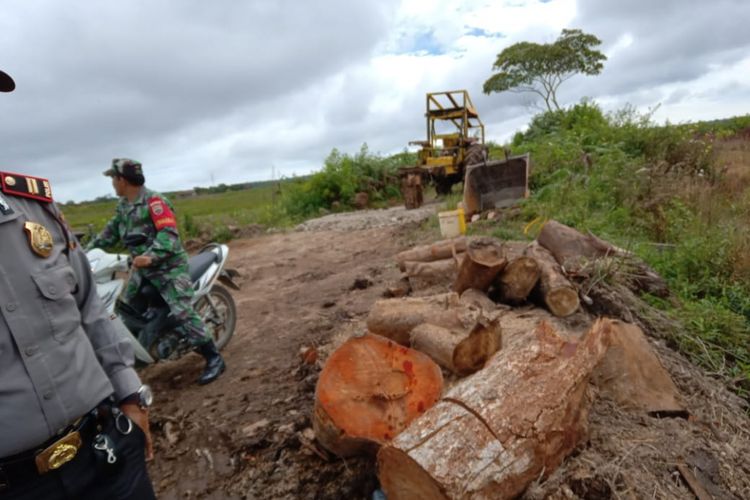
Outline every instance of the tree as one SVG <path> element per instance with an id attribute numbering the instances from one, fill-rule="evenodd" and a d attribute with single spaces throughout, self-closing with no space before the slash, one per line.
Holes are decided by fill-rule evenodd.
<path id="1" fill-rule="evenodd" d="M 601 73 L 606 56 L 594 48 L 602 43 L 595 35 L 585 33 L 578 29 L 563 29 L 561 34 L 554 43 L 540 44 L 529 42 L 520 42 L 506 48 L 498 55 L 493 67 L 493 71 L 499 71 L 491 76 L 484 84 L 483 89 L 485 94 L 508 91 L 515 92 L 533 92 L 542 97 L 549 111 L 560 109 L 557 99 L 557 90 L 562 83 L 577 74 L 594 75 Z"/>

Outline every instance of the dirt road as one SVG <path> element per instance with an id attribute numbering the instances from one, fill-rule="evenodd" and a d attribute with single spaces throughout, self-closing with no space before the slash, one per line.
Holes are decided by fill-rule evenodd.
<path id="1" fill-rule="evenodd" d="M 156 401 L 152 416 L 157 457 L 149 468 L 160 498 L 368 499 L 377 483 L 372 459 L 333 460 L 311 445 L 311 412 L 320 363 L 303 364 L 299 347 L 316 346 L 323 360 L 336 344 L 362 328 L 372 304 L 400 275 L 391 258 L 401 249 L 439 237 L 435 226 L 419 227 L 419 221 L 435 212 L 434 206 L 412 221 L 392 211 L 359 212 L 320 219 L 295 231 L 235 241 L 230 246 L 230 264 L 244 275 L 241 291 L 233 292 L 239 315 L 235 337 L 224 351 L 229 369 L 223 377 L 206 387 L 194 384 L 204 364 L 197 355 L 147 368 L 142 375 L 155 389 Z M 596 398 L 590 412 L 590 435 L 546 482 L 530 486 L 524 499 L 555 498 L 563 490 L 582 498 L 689 498 L 691 493 L 675 466 L 687 462 L 717 498 L 750 498 L 750 427 L 746 403 L 657 338 L 650 340 L 685 400 L 690 419 L 629 411 L 604 398 Z"/>
<path id="2" fill-rule="evenodd" d="M 374 476 L 367 461 L 324 461 L 304 445 L 304 431 L 310 427 L 310 415 L 318 367 L 301 363 L 300 346 L 324 346 L 334 335 L 358 328 L 374 301 L 380 297 L 386 284 L 399 278 L 391 257 L 413 241 L 411 228 L 435 210 L 428 207 L 420 217 L 403 218 L 386 211 L 327 219 L 329 223 L 309 225 L 297 231 L 231 242 L 229 266 L 238 269 L 243 277 L 242 290 L 233 293 L 238 309 L 238 324 L 235 336 L 224 352 L 229 369 L 222 378 L 206 387 L 194 384 L 204 362 L 196 355 L 146 368 L 142 374 L 157 394 L 152 416 L 157 454 L 149 470 L 160 498 L 356 498 L 365 496 L 374 488 Z M 352 223 L 358 216 L 363 224 Z"/>

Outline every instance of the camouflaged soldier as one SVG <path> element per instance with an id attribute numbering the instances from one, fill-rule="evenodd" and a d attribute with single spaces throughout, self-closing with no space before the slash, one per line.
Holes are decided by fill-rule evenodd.
<path id="1" fill-rule="evenodd" d="M 206 360 L 206 368 L 197 383 L 205 384 L 214 380 L 225 370 L 225 364 L 212 339 L 207 333 L 203 323 L 191 304 L 194 291 L 188 272 L 188 258 L 180 240 L 172 205 L 164 196 L 144 187 L 145 178 L 140 163 L 129 158 L 113 159 L 112 167 L 103 173 L 111 178 L 116 194 L 121 197 L 114 216 L 99 235 L 90 242 L 88 247 L 110 247 L 120 242 L 125 244 L 133 258 L 131 278 L 123 299 L 134 306 L 141 286 L 147 281 L 157 289 L 176 319 L 181 322 L 180 331 Z"/>
<path id="2" fill-rule="evenodd" d="M 146 455 L 153 457 L 148 421 L 150 390 L 142 384 L 133 367 L 133 347 L 116 327 L 116 318 L 111 318 L 97 295 L 96 286 L 87 260 L 53 200 L 50 183 L 46 179 L 8 172 L 0 172 L 0 498 L 13 500 L 126 499 L 153 499 L 154 495 L 145 464 Z M 11 92 L 16 85 L 7 74 L 0 70 L 0 92 Z"/>

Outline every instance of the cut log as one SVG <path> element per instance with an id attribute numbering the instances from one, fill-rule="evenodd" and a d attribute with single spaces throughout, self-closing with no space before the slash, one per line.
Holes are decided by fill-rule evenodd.
<path id="1" fill-rule="evenodd" d="M 466 239 L 464 236 L 446 240 L 442 240 L 429 245 L 418 246 L 408 250 L 398 253 L 395 257 L 401 271 L 405 271 L 405 262 L 409 261 L 428 262 L 451 258 L 456 254 L 466 251 Z"/>
<path id="2" fill-rule="evenodd" d="M 473 305 L 482 309 L 484 313 L 490 313 L 497 310 L 501 307 L 490 299 L 484 292 L 474 289 L 469 289 L 460 294 L 460 302 L 467 305 Z"/>
<path id="3" fill-rule="evenodd" d="M 481 310 L 477 307 L 461 303 L 458 295 L 454 293 L 449 293 L 423 297 L 413 297 L 397 299 L 383 299 L 376 301 L 368 316 L 367 323 L 368 331 L 386 337 L 406 346 L 410 345 L 410 333 L 416 327 L 424 323 L 428 323 L 449 329 L 462 330 L 473 328 L 481 314 Z"/>
<path id="4" fill-rule="evenodd" d="M 416 291 L 442 285 L 448 287 L 455 281 L 458 271 L 458 265 L 463 257 L 462 253 L 456 258 L 452 258 L 438 260 L 429 262 L 411 261 L 407 261 L 403 263 L 405 272 L 409 279 L 411 289 Z"/>
<path id="5" fill-rule="evenodd" d="M 580 266 L 582 260 L 589 260 L 617 253 L 618 249 L 600 239 L 585 235 L 570 227 L 553 220 L 545 222 L 537 238 L 538 243 L 549 251 L 560 265 L 571 270 Z"/>
<path id="6" fill-rule="evenodd" d="M 613 321 L 611 345 L 606 355 L 594 372 L 593 382 L 599 387 L 601 395 L 613 400 L 626 409 L 639 410 L 658 415 L 687 417 L 688 413 L 680 397 L 678 389 L 656 355 L 641 329 L 634 325 L 618 321 Z"/>
<path id="7" fill-rule="evenodd" d="M 321 372 L 317 385 L 313 421 L 316 439 L 327 449 L 340 456 L 349 456 L 376 451 L 379 445 L 389 441 L 400 432 L 415 418 L 434 405 L 442 393 L 443 383 L 441 370 L 430 358 L 419 352 L 404 347 L 377 335 L 367 334 L 362 337 L 349 339 L 330 356 Z"/>
<path id="8" fill-rule="evenodd" d="M 525 251 L 526 256 L 534 259 L 540 268 L 539 291 L 543 302 L 554 315 L 561 317 L 569 316 L 578 310 L 580 304 L 577 291 L 564 275 L 560 266 L 550 252 L 536 242 L 532 242 Z"/>
<path id="9" fill-rule="evenodd" d="M 534 480 L 552 473 L 586 433 L 589 400 L 587 392 L 589 374 L 605 353 L 611 324 L 608 320 L 599 320 L 578 344 L 566 342 L 545 323 L 540 324 L 531 341 L 501 351 L 480 371 L 462 380 L 452 388 L 440 402 L 416 420 L 389 444 L 382 447 L 377 455 L 380 482 L 389 500 L 421 498 L 440 499 L 458 499 L 475 498 L 500 499 L 517 497 Z"/>
<path id="10" fill-rule="evenodd" d="M 441 366 L 460 376 L 468 375 L 481 369 L 494 353 L 500 350 L 502 341 L 500 323 L 497 319 L 485 321 L 479 321 L 471 331 L 457 331 L 426 323 L 418 326 L 412 330 L 410 337 L 412 347 L 428 355 Z"/>
<path id="11" fill-rule="evenodd" d="M 465 257 L 459 268 L 457 277 L 452 289 L 459 294 L 468 289 L 472 288 L 486 292 L 497 276 L 507 264 L 502 243 L 494 238 L 480 238 L 471 240 L 468 244 Z"/>
<path id="12" fill-rule="evenodd" d="M 540 270 L 536 260 L 530 257 L 522 256 L 511 261 L 500 274 L 496 282 L 500 301 L 509 304 L 517 304 L 525 301 L 537 283 L 540 277 Z"/>
<path id="13" fill-rule="evenodd" d="M 573 228 L 550 219 L 543 227 L 537 239 L 540 245 L 549 250 L 557 262 L 569 272 L 579 272 L 589 261 L 605 258 L 615 258 L 620 261 L 620 265 L 611 267 L 623 267 L 627 269 L 628 281 L 632 290 L 645 292 L 661 297 L 667 297 L 670 293 L 667 285 L 663 278 L 646 264 L 631 253 L 597 237 L 591 233 L 583 234 Z"/>
<path id="14" fill-rule="evenodd" d="M 401 190 L 405 203 L 405 209 L 415 209 L 421 207 L 423 202 L 422 173 L 413 169 L 412 170 L 403 174 L 401 182 Z"/>
<path id="15" fill-rule="evenodd" d="M 383 295 L 384 297 L 389 298 L 398 298 L 406 296 L 412 291 L 410 283 L 408 277 L 402 277 L 396 284 L 391 286 L 387 287 Z"/>

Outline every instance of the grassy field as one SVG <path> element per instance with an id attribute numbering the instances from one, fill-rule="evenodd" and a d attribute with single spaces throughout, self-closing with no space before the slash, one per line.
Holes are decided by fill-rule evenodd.
<path id="1" fill-rule="evenodd" d="M 251 224 L 260 224 L 270 226 L 282 226 L 286 224 L 279 198 L 278 187 L 271 184 L 266 184 L 242 190 L 198 195 L 169 199 L 174 203 L 180 229 L 188 238 L 204 234 L 214 239 L 225 240 L 229 238 L 227 226 L 243 226 Z M 77 231 L 87 231 L 91 228 L 98 232 L 114 214 L 116 201 L 103 201 L 99 202 L 86 202 L 75 204 L 66 204 L 61 207 L 70 225 Z"/>

